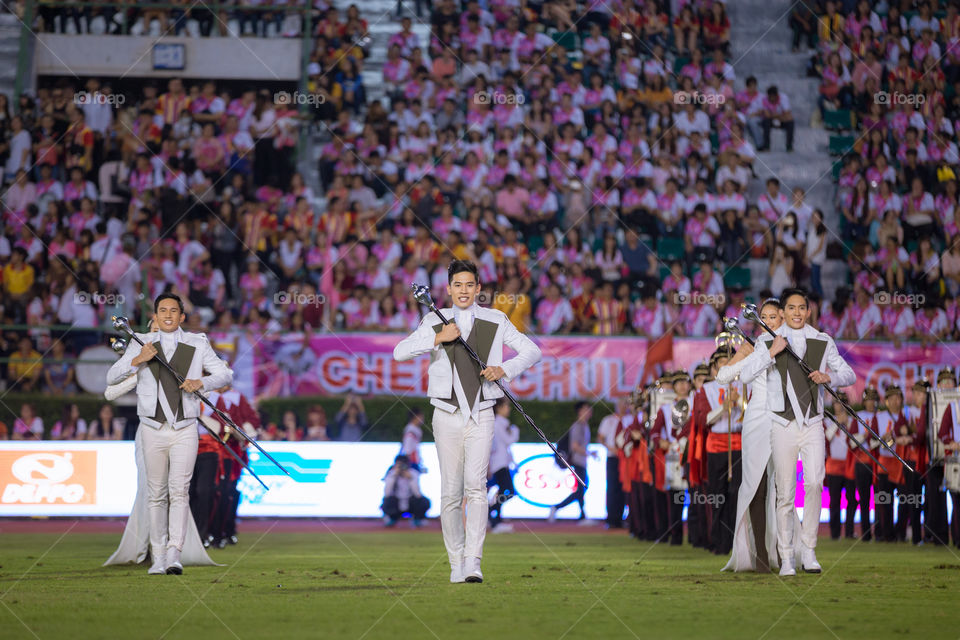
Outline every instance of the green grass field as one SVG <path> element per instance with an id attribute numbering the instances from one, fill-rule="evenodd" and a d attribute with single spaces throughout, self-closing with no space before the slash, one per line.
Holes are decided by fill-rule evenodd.
<path id="1" fill-rule="evenodd" d="M 4 533 L 0 539 L 0 633 L 2 640 L 113 638 L 280 638 L 284 640 L 302 638 L 550 638 L 881 638 L 910 636 L 924 639 L 960 636 L 960 555 L 949 549 L 822 540 L 818 552 L 825 573 L 782 580 L 777 575 L 721 574 L 725 559 L 692 548 L 639 543 L 618 532 L 554 533 L 538 524 L 533 530 L 518 522 L 514 534 L 486 536 L 483 584 L 451 584 L 439 531 L 434 522 L 430 530 L 348 533 L 320 526 L 317 533 L 269 532 L 270 522 L 244 535 L 239 546 L 210 552 L 225 567 L 187 567 L 183 576 L 148 576 L 144 567 L 99 567 L 118 542 L 119 535 L 86 533 Z"/>

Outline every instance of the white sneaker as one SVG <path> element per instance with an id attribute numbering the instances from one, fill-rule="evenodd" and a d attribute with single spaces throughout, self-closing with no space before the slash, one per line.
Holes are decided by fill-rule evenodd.
<path id="1" fill-rule="evenodd" d="M 162 575 L 166 573 L 166 551 L 165 547 L 161 547 L 151 546 L 151 555 L 153 560 L 153 564 L 148 570 L 148 574 L 153 575 Z"/>
<path id="2" fill-rule="evenodd" d="M 456 562 L 451 565 L 451 570 L 450 583 L 465 583 L 464 568 L 462 559 L 460 562 Z"/>
<path id="3" fill-rule="evenodd" d="M 786 576 L 796 576 L 796 571 L 794 567 L 794 563 L 792 558 L 790 559 L 784 559 L 781 565 L 779 575 L 783 577 Z"/>
<path id="4" fill-rule="evenodd" d="M 549 514 L 547 520 L 552 523 L 556 521 L 556 515 L 557 511 L 556 507 L 550 507 Z"/>
<path id="5" fill-rule="evenodd" d="M 481 558 L 473 558 L 465 560 L 464 567 L 465 581 L 469 583 L 483 583 L 483 578 L 480 567 L 481 563 Z"/>
<path id="6" fill-rule="evenodd" d="M 821 565 L 818 562 L 813 549 L 809 548 L 805 548 L 802 553 L 802 567 L 805 572 L 810 573 L 821 573 L 822 569 Z"/>
<path id="7" fill-rule="evenodd" d="M 496 534 L 505 533 L 509 533 L 515 531 L 511 523 L 501 522 L 492 528 L 492 533 Z"/>
<path id="8" fill-rule="evenodd" d="M 595 526 L 596 522 L 587 518 L 585 518 L 578 521 L 578 526 Z"/>
<path id="9" fill-rule="evenodd" d="M 167 563 L 166 574 L 181 575 L 183 572 L 183 566 L 180 561 L 181 557 L 181 550 L 174 548 L 168 548 L 167 553 Z"/>

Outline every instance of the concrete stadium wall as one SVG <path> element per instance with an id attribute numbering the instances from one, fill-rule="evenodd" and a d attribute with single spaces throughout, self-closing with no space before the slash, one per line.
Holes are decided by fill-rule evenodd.
<path id="1" fill-rule="evenodd" d="M 117 77 L 170 77 L 236 79 L 273 81 L 296 81 L 300 78 L 301 43 L 299 39 L 281 38 L 213 38 L 129 36 L 105 36 L 38 33 L 34 69 L 35 75 L 65 75 Z M 154 69 L 154 47 L 175 43 L 184 44 L 184 70 L 166 70 Z"/>

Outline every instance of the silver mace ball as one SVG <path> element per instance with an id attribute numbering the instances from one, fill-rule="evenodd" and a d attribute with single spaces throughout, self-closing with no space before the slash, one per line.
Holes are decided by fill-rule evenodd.
<path id="1" fill-rule="evenodd" d="M 133 333 L 132 329 L 127 318 L 122 316 L 113 316 L 112 321 L 112 326 L 117 330 L 129 334 Z"/>
<path id="2" fill-rule="evenodd" d="M 742 304 L 743 312 L 743 316 L 749 320 L 756 321 L 760 321 L 757 308 L 755 304 Z"/>
<path id="3" fill-rule="evenodd" d="M 741 332 L 738 319 L 734 317 L 725 317 L 723 323 L 724 329 L 729 332 L 734 333 L 739 333 Z"/>
<path id="4" fill-rule="evenodd" d="M 111 347 L 115 352 L 122 355 L 127 347 L 127 341 L 122 338 L 111 338 Z"/>
<path id="5" fill-rule="evenodd" d="M 414 283 L 410 285 L 414 298 L 421 304 L 428 306 L 432 306 L 432 300 L 429 289 L 427 286 Z"/>

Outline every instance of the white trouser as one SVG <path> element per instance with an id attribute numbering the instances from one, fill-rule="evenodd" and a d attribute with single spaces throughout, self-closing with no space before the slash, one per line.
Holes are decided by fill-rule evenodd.
<path id="1" fill-rule="evenodd" d="M 191 515 L 189 504 L 189 489 L 198 449 L 198 434 L 195 423 L 175 430 L 165 421 L 160 429 L 141 424 L 143 451 L 147 482 L 150 541 L 154 548 L 175 548 L 182 551 L 188 520 Z"/>
<path id="2" fill-rule="evenodd" d="M 441 475 L 441 523 L 445 547 L 452 567 L 458 568 L 464 558 L 481 558 L 488 517 L 487 474 L 493 434 L 494 414 L 492 407 L 479 411 L 479 424 L 471 417 L 464 426 L 460 411 L 450 413 L 440 409 L 434 409 L 433 428 Z M 466 526 L 464 522 L 463 504 L 466 497 Z"/>
<path id="3" fill-rule="evenodd" d="M 776 483 L 777 527 L 777 543 L 781 559 L 794 557 L 796 473 L 796 462 L 799 456 L 802 463 L 804 483 L 804 498 L 803 517 L 800 533 L 800 540 L 807 549 L 814 549 L 816 545 L 821 511 L 823 485 L 825 474 L 825 437 L 822 424 L 800 427 L 795 420 L 784 426 L 773 424 L 771 436 L 772 453 Z"/>

